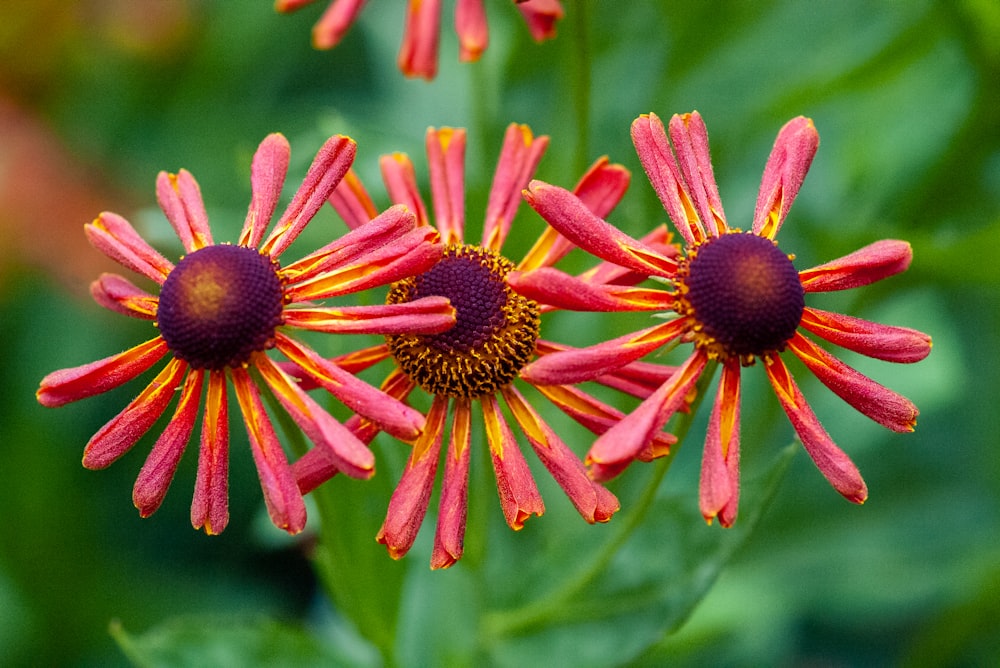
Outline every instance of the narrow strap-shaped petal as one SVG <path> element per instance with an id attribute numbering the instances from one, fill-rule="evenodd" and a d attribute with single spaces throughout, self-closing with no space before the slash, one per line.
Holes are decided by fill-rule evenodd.
<path id="1" fill-rule="evenodd" d="M 455 29 L 459 42 L 459 58 L 461 62 L 476 62 L 488 46 L 489 38 L 487 18 L 483 0 L 457 0 L 455 10 Z"/>
<path id="2" fill-rule="evenodd" d="M 676 274 L 677 264 L 675 260 L 666 256 L 625 234 L 592 213 L 580 199 L 565 189 L 536 180 L 531 182 L 523 195 L 525 199 L 546 221 L 574 244 L 600 258 L 634 271 L 649 275 L 672 277 Z"/>
<path id="3" fill-rule="evenodd" d="M 192 370 L 186 377 L 175 413 L 150 452 L 135 482 L 133 490 L 133 502 L 142 517 L 149 517 L 159 508 L 166 494 L 191 435 L 198 413 L 201 397 L 204 372 L 200 370 Z"/>
<path id="4" fill-rule="evenodd" d="M 428 128 L 425 139 L 430 178 L 431 196 L 436 226 L 446 244 L 462 243 L 464 237 L 465 207 L 465 166 L 466 130 L 446 127 L 438 129 Z"/>
<path id="5" fill-rule="evenodd" d="M 740 487 L 739 471 L 740 421 L 740 364 L 738 359 L 732 358 L 723 364 L 717 393 L 709 423 L 703 454 L 700 481 L 700 508 L 703 516 L 709 524 L 716 516 L 724 527 L 732 526 L 737 513 Z"/>
<path id="6" fill-rule="evenodd" d="M 680 318 L 585 348 L 555 352 L 539 358 L 522 369 L 520 377 L 533 384 L 540 385 L 572 384 L 589 380 L 635 361 L 682 334 L 686 325 L 684 319 Z"/>
<path id="7" fill-rule="evenodd" d="M 368 479 L 374 474 L 374 456 L 365 444 L 360 441 L 307 394 L 263 352 L 257 352 L 251 360 L 274 395 L 300 428 L 317 447 L 327 448 L 337 469 L 353 478 Z"/>
<path id="8" fill-rule="evenodd" d="M 408 303 L 334 308 L 286 309 L 283 316 L 285 326 L 337 334 L 355 333 L 378 334 L 428 334 L 439 333 L 453 327 L 456 320 L 454 308 L 450 306 L 450 301 L 444 297 L 426 297 Z"/>
<path id="9" fill-rule="evenodd" d="M 580 279 L 589 283 L 600 284 L 612 283 L 620 285 L 635 285 L 646 280 L 650 276 L 645 272 L 637 272 L 610 262 L 603 262 L 578 275 Z M 675 259 L 681 256 L 679 245 L 671 243 L 672 235 L 667 229 L 666 225 L 661 224 L 640 239 L 641 243 L 668 258 Z"/>
<path id="10" fill-rule="evenodd" d="M 704 370 L 707 363 L 707 357 L 697 350 L 681 365 L 673 376 L 626 417 L 610 428 L 595 441 L 587 456 L 587 463 L 592 465 L 591 476 L 597 480 L 607 479 L 608 471 L 603 471 L 602 467 L 610 466 L 614 472 L 620 471 L 620 465 L 626 465 L 637 457 L 648 445 L 675 412 L 686 405 L 686 398 Z"/>
<path id="11" fill-rule="evenodd" d="M 556 37 L 556 23 L 563 18 L 563 9 L 559 0 L 515 0 L 516 5 L 527 25 L 532 38 L 538 43 Z"/>
<path id="12" fill-rule="evenodd" d="M 280 13 L 286 13 L 293 12 L 315 2 L 315 0 L 275 0 L 274 6 L 275 10 Z"/>
<path id="13" fill-rule="evenodd" d="M 673 293 L 663 290 L 614 285 L 594 285 L 550 267 L 543 267 L 526 273 L 514 271 L 507 275 L 508 284 L 518 293 L 543 305 L 567 310 L 589 312 L 670 310 L 674 301 Z"/>
<path id="14" fill-rule="evenodd" d="M 672 376 L 677 367 L 641 361 L 632 363 L 594 378 L 594 382 L 610 387 L 641 399 L 645 399 Z M 541 339 L 536 342 L 536 354 L 542 356 L 560 351 L 575 350 L 575 348 Z"/>
<path id="15" fill-rule="evenodd" d="M 286 138 L 278 132 L 269 135 L 262 141 L 254 155 L 251 167 L 251 200 L 245 222 L 239 238 L 239 245 L 255 248 L 259 246 L 276 208 L 280 197 L 287 173 L 290 157 L 290 146 Z"/>
<path id="16" fill-rule="evenodd" d="M 329 360 L 346 372 L 356 374 L 388 358 L 390 354 L 385 343 L 354 351 L 333 358 Z M 295 362 L 289 361 L 276 362 L 284 372 L 295 378 L 303 390 L 309 391 L 320 387 L 317 381 Z"/>
<path id="17" fill-rule="evenodd" d="M 317 153 L 304 180 L 273 231 L 260 248 L 261 252 L 276 258 L 293 242 L 330 196 L 352 164 L 356 153 L 356 143 L 346 136 L 335 135 L 326 142 Z"/>
<path id="18" fill-rule="evenodd" d="M 544 503 L 535 483 L 531 472 L 514 435 L 503 416 L 495 395 L 485 395 L 479 399 L 483 412 L 486 437 L 490 448 L 492 462 L 502 509 L 507 524 L 514 530 L 522 530 L 525 521 L 533 515 L 540 516 L 545 512 Z"/>
<path id="19" fill-rule="evenodd" d="M 95 469 L 105 468 L 130 449 L 152 426 L 159 418 L 173 398 L 187 367 L 186 363 L 178 359 L 172 359 L 166 366 L 134 400 L 120 413 L 100 429 L 89 441 L 84 451 L 83 464 L 86 468 Z"/>
<path id="20" fill-rule="evenodd" d="M 633 121 L 631 128 L 631 135 L 637 154 L 650 182 L 662 204 L 688 246 L 692 246 L 707 239 L 707 232 L 704 224 L 699 217 L 696 206 L 684 183 L 665 129 L 659 116 L 652 114 L 642 115 Z"/>
<path id="21" fill-rule="evenodd" d="M 186 252 L 190 253 L 213 243 L 209 227 L 208 218 L 198 184 L 189 171 L 181 169 L 178 174 L 159 173 L 156 185 L 157 199 L 162 210 L 181 241 Z"/>
<path id="22" fill-rule="evenodd" d="M 351 167 L 345 175 L 341 182 L 330 196 L 329 201 L 350 229 L 356 229 L 375 218 L 378 214 L 377 208 L 356 172 Z"/>
<path id="23" fill-rule="evenodd" d="M 848 500 L 857 503 L 863 503 L 867 497 L 867 488 L 857 468 L 847 455 L 837 446 L 822 426 L 803 396 L 784 363 L 778 355 L 772 355 L 765 362 L 765 367 L 768 378 L 784 410 L 805 448 L 821 472 L 835 489 Z"/>
<path id="24" fill-rule="evenodd" d="M 819 145 L 819 136 L 811 119 L 800 116 L 787 122 L 779 132 L 765 167 L 756 205 L 752 230 L 754 234 L 774 240 L 804 180 Z"/>
<path id="25" fill-rule="evenodd" d="M 98 279 L 91 283 L 90 292 L 94 300 L 100 305 L 112 311 L 126 316 L 150 320 L 155 320 L 158 307 L 158 298 L 139 288 L 125 278 L 116 274 L 103 273 Z"/>
<path id="26" fill-rule="evenodd" d="M 258 389 L 245 368 L 235 367 L 230 370 L 239 405 L 243 416 L 267 509 L 273 524 L 291 534 L 297 534 L 304 528 L 306 521 L 306 508 L 287 459 L 261 401 Z"/>
<path id="27" fill-rule="evenodd" d="M 899 363 L 912 363 L 922 360 L 930 353 L 932 346 L 931 337 L 914 329 L 885 325 L 849 316 L 806 307 L 800 322 L 800 326 L 828 341 L 847 349 L 877 359 Z"/>
<path id="28" fill-rule="evenodd" d="M 431 569 L 447 568 L 457 562 L 463 554 L 464 540 L 467 516 L 471 433 L 471 406 L 468 398 L 456 398 L 454 402 L 454 413 L 449 445 L 445 461 L 445 469 L 442 483 L 438 517 L 431 562 Z"/>
<path id="29" fill-rule="evenodd" d="M 200 442 L 196 480 L 191 509 L 191 524 L 196 529 L 204 528 L 207 535 L 217 535 L 225 529 L 229 522 L 228 495 L 229 433 L 228 420 L 227 380 L 225 370 L 210 370 Z"/>
<path id="30" fill-rule="evenodd" d="M 831 390 L 860 412 L 887 428 L 897 432 L 913 432 L 919 411 L 911 401 L 865 376 L 828 353 L 797 331 L 788 344 L 792 352 Z"/>
<path id="31" fill-rule="evenodd" d="M 601 485 L 592 481 L 588 476 L 586 468 L 578 457 L 556 434 L 513 386 L 509 385 L 500 390 L 515 419 L 542 463 L 564 491 L 583 519 L 589 523 L 607 522 L 621 506 L 613 494 L 600 492 Z"/>
<path id="32" fill-rule="evenodd" d="M 407 6 L 403 39 L 398 59 L 398 67 L 407 77 L 420 77 L 431 81 L 436 75 L 437 69 L 438 47 L 440 36 L 441 0 L 407 0 Z"/>
<path id="33" fill-rule="evenodd" d="M 394 559 L 401 559 L 411 548 L 426 514 L 440 457 L 443 427 L 448 411 L 449 397 L 438 395 L 434 399 L 428 415 L 425 429 L 414 445 L 408 462 L 390 500 L 386 517 L 376 537 L 376 541 L 386 546 L 389 556 Z"/>
<path id="34" fill-rule="evenodd" d="M 417 411 L 399 402 L 321 356 L 313 350 L 278 331 L 276 337 L 277 348 L 308 375 L 352 410 L 376 422 L 390 434 L 405 440 L 416 438 L 423 426 L 423 416 Z"/>
<path id="35" fill-rule="evenodd" d="M 712 165 L 707 129 L 699 113 L 695 112 L 672 116 L 669 125 L 670 136 L 673 143 L 677 163 L 684 178 L 685 192 L 692 202 L 700 220 L 710 236 L 718 236 L 726 232 L 727 226 Z"/>
<path id="36" fill-rule="evenodd" d="M 330 49 L 337 45 L 357 18 L 367 0 L 334 0 L 324 12 L 313 28 L 312 39 L 314 47 L 318 49 Z"/>
<path id="37" fill-rule="evenodd" d="M 395 153 L 380 157 L 379 164 L 385 186 L 390 199 L 395 204 L 403 204 L 416 215 L 418 225 L 430 225 L 430 220 L 427 212 L 427 208 L 421 196 L 412 162 L 406 154 L 400 153 Z"/>
<path id="38" fill-rule="evenodd" d="M 512 123 L 507 127 L 502 148 L 495 171 L 488 201 L 482 239 L 483 247 L 500 252 L 522 199 L 521 193 L 532 177 L 549 143 L 549 138 L 545 136 L 535 137 L 528 126 Z"/>
<path id="39" fill-rule="evenodd" d="M 799 276 L 805 292 L 825 292 L 856 288 L 873 283 L 906 270 L 909 266 L 912 258 L 912 250 L 908 242 L 895 240 L 881 240 L 840 258 L 816 267 L 799 272 Z"/>
<path id="40" fill-rule="evenodd" d="M 47 407 L 56 407 L 108 391 L 138 376 L 150 368 L 168 352 L 167 343 L 158 335 L 153 339 L 123 352 L 86 365 L 55 371 L 43 378 L 36 394 L 38 402 Z"/>
<path id="41" fill-rule="evenodd" d="M 94 247 L 119 264 L 162 285 L 166 277 L 173 270 L 174 265 L 148 244 L 136 231 L 126 219 L 114 213 L 103 212 L 92 222 L 83 227 L 89 241 Z"/>

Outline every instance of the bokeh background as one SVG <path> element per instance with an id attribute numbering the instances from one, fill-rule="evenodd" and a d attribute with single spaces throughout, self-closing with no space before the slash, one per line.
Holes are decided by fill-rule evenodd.
<path id="1" fill-rule="evenodd" d="M 763 165 L 779 126 L 796 114 L 812 116 L 822 138 L 819 154 L 779 239 L 802 269 L 886 237 L 911 240 L 916 258 L 907 273 L 850 294 L 821 295 L 816 306 L 925 330 L 935 338 L 931 357 L 905 368 L 846 355 L 848 362 L 914 400 L 922 410 L 916 434 L 892 435 L 853 412 L 804 373 L 797 377 L 823 423 L 863 471 L 872 494 L 863 508 L 850 505 L 829 488 L 803 451 L 797 453 L 756 522 L 732 541 L 731 561 L 679 629 L 619 650 L 613 623 L 589 629 L 586 664 L 873 665 L 995 665 L 1000 659 L 1000 422 L 1000 70 L 1000 7 L 990 0 L 695 3 L 568 0 L 556 41 L 535 45 L 508 2 L 489 1 L 491 46 L 477 65 L 460 65 L 446 1 L 439 76 L 433 83 L 405 80 L 395 68 L 404 3 L 373 1 L 342 45 L 330 52 L 313 51 L 308 34 L 325 1 L 289 16 L 275 14 L 269 0 L 41 0 L 0 6 L 0 366 L 3 382 L 0 421 L 0 663 L 7 665 L 125 665 L 128 660 L 110 630 L 125 629 L 151 663 L 226 663 L 226 644 L 261 642 L 221 631 L 219 654 L 156 653 L 151 647 L 178 643 L 170 619 L 252 617 L 281 628 L 256 658 L 277 664 L 308 662 L 318 636 L 334 662 L 379 663 L 325 599 L 310 561 L 310 536 L 289 540 L 269 525 L 240 428 L 233 429 L 230 527 L 218 538 L 195 533 L 187 520 L 196 458 L 189 452 L 161 511 L 142 521 L 130 503 L 131 487 L 152 438 L 104 472 L 86 471 L 79 464 L 85 441 L 137 393 L 137 384 L 53 412 L 36 405 L 34 392 L 45 373 L 107 356 L 152 336 L 147 325 L 105 312 L 88 300 L 88 282 L 111 267 L 84 239 L 81 226 L 105 209 L 126 215 L 165 254 L 176 257 L 180 248 L 154 202 L 156 172 L 189 168 L 200 182 L 218 239 L 236 239 L 249 199 L 249 159 L 268 132 L 284 132 L 293 145 L 292 188 L 325 137 L 345 133 L 359 141 L 358 168 L 379 200 L 377 155 L 398 149 L 423 166 L 423 133 L 430 124 L 468 127 L 468 221 L 476 233 L 504 127 L 515 120 L 552 139 L 538 176 L 569 187 L 589 162 L 604 153 L 633 170 L 633 185 L 611 220 L 635 236 L 666 220 L 633 152 L 628 126 L 639 113 L 700 111 L 708 124 L 723 202 L 731 225 L 748 227 Z M 413 572 L 398 620 L 399 662 L 433 656 L 414 629 L 462 612 L 463 564 L 428 578 L 426 535 L 410 557 L 392 567 L 396 583 Z M 744 463 L 770 462 L 794 437 L 761 375 L 751 373 L 744 408 Z M 722 532 L 697 520 L 697 477 L 707 405 L 663 486 L 692 510 L 680 532 L 698 536 Z M 514 566 L 547 557 L 529 553 L 538 540 L 571 540 L 560 522 L 575 522 L 564 498 L 545 487 L 550 511 L 519 535 L 498 534 Z M 668 588 L 680 541 L 656 517 L 645 526 L 641 568 Z M 581 345 L 637 324 L 560 315 L 545 336 Z M 523 206 L 509 255 L 519 258 L 543 225 Z M 527 644 L 512 653 L 477 651 L 495 664 L 531 657 L 552 661 L 543 643 Z M 322 242 L 345 228 L 328 210 L 309 227 L 308 243 Z M 357 508 L 361 527 L 374 537 L 388 497 L 379 509 Z M 399 455 L 380 470 L 387 490 L 398 475 Z M 587 559 L 586 550 L 563 550 L 567 569 Z M 590 442 L 581 433 L 567 438 L 581 454 Z M 517 581 L 492 581 L 488 587 L 517 588 Z M 745 514 L 764 500 L 747 497 Z"/>

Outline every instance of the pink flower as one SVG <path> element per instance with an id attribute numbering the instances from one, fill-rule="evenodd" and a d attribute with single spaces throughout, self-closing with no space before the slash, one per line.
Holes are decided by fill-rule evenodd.
<path id="1" fill-rule="evenodd" d="M 156 442 L 134 486 L 133 499 L 143 518 L 153 513 L 162 502 L 197 419 L 203 388 L 207 384 L 198 468 L 191 514 L 192 525 L 214 535 L 228 524 L 228 422 L 227 383 L 232 382 L 245 424 L 268 510 L 275 525 L 293 534 L 301 530 L 307 518 L 303 498 L 261 400 L 260 383 L 266 386 L 314 444 L 351 477 L 368 478 L 375 472 L 371 450 L 308 395 L 265 351 L 275 347 L 318 385 L 401 439 L 419 435 L 424 417 L 320 356 L 289 333 L 293 328 L 333 333 L 437 332 L 454 324 L 453 312 L 444 299 L 434 298 L 403 305 L 335 308 L 316 305 L 315 301 L 398 280 L 437 262 L 441 251 L 432 230 L 417 227 L 413 213 L 394 206 L 359 228 L 297 261 L 281 267 L 277 261 L 329 197 L 353 162 L 356 148 L 352 139 L 335 135 L 319 151 L 303 183 L 269 236 L 264 236 L 280 197 L 291 152 L 284 136 L 272 134 L 261 143 L 252 161 L 252 198 L 238 245 L 214 243 L 198 185 L 190 173 L 158 174 L 157 195 L 161 207 L 182 242 L 186 255 L 175 265 L 149 246 L 123 217 L 105 211 L 84 230 L 96 249 L 159 286 L 159 295 L 149 293 L 119 275 L 103 274 L 90 288 L 96 302 L 117 313 L 151 321 L 160 332 L 149 341 L 124 352 L 90 364 L 51 373 L 43 379 L 36 398 L 50 408 L 102 393 L 137 377 L 168 355 L 170 360 L 134 401 L 90 439 L 84 451 L 83 466 L 94 469 L 106 467 L 130 449 L 178 396 L 175 412 Z"/>
<path id="2" fill-rule="evenodd" d="M 524 196 L 546 221 L 580 247 L 607 261 L 666 282 L 660 298 L 641 303 L 620 298 L 605 286 L 575 285 L 571 304 L 561 303 L 569 288 L 564 284 L 556 291 L 530 274 L 510 277 L 513 287 L 528 296 L 560 306 L 591 310 L 658 310 L 666 302 L 675 317 L 653 327 L 584 349 L 551 354 L 525 367 L 521 377 L 539 385 L 568 383 L 621 367 L 673 341 L 692 342 L 695 348 L 676 373 L 626 418 L 598 437 L 588 455 L 592 475 L 600 481 L 616 474 L 629 464 L 678 408 L 712 359 L 723 367 L 709 425 L 702 466 L 700 504 L 704 518 L 730 526 L 736 517 L 739 492 L 739 424 L 742 369 L 759 359 L 781 405 L 816 465 L 838 492 L 857 504 L 867 499 L 867 488 L 857 468 L 826 432 L 800 392 L 781 356 L 787 350 L 800 359 L 823 383 L 860 412 L 895 432 L 913 431 L 918 411 L 910 401 L 857 372 L 818 346 L 805 332 L 871 357 L 899 363 L 917 362 L 931 351 L 929 336 L 911 329 L 882 325 L 805 306 L 804 294 L 861 287 L 905 270 L 911 261 L 911 247 L 903 241 L 885 240 L 818 267 L 798 272 L 774 240 L 803 181 L 820 140 L 811 120 L 801 117 L 789 121 L 779 133 L 764 173 L 750 234 L 728 226 L 711 165 L 707 131 L 698 113 L 672 116 L 668 133 L 656 115 L 641 116 L 633 123 L 632 134 L 638 155 L 656 192 L 687 245 L 681 258 L 671 258 L 625 235 L 589 211 L 571 192 L 535 181 Z"/>
<path id="3" fill-rule="evenodd" d="M 587 522 L 606 522 L 620 505 L 612 493 L 589 478 L 584 465 L 517 389 L 522 368 L 532 360 L 569 348 L 540 339 L 540 313 L 548 308 L 511 291 L 506 279 L 514 270 L 550 267 L 574 246 L 549 227 L 518 266 L 500 254 L 521 200 L 521 195 L 548 144 L 548 137 L 534 137 L 527 126 L 513 124 L 508 127 L 488 201 L 481 243 L 474 245 L 465 240 L 465 130 L 446 128 L 427 131 L 427 143 L 434 223 L 447 247 L 440 262 L 426 271 L 393 284 L 386 302 L 401 305 L 432 296 L 446 296 L 458 314 L 455 328 L 438 334 L 393 334 L 369 359 L 392 357 L 397 365 L 382 386 L 391 395 L 405 400 L 418 386 L 433 397 L 424 432 L 412 445 L 412 451 L 377 538 L 395 559 L 404 556 L 411 547 L 426 514 L 443 448 L 445 464 L 431 567 L 442 568 L 454 564 L 463 554 L 473 418 L 483 424 L 504 515 L 509 526 L 517 531 L 531 515 L 541 515 L 545 508 L 512 428 L 500 407 L 503 400 L 523 436 Z M 596 434 L 604 433 L 623 417 L 623 413 L 569 384 L 553 384 L 536 388 L 554 404 Z M 602 159 L 583 177 L 574 192 L 599 215 L 607 214 L 621 198 L 630 177 L 627 171 Z M 413 165 L 405 154 L 382 157 L 382 172 L 391 200 L 416 212 L 419 223 L 430 227 L 431 219 L 419 193 Z M 638 363 L 587 378 L 644 399 L 673 373 L 672 367 Z M 332 203 L 350 225 L 360 225 L 376 211 L 365 189 L 351 172 L 333 195 Z M 311 489 L 336 473 L 336 465 L 314 450 L 294 466 L 303 491 Z M 577 279 L 582 282 L 639 280 L 643 277 L 606 263 Z M 675 438 L 660 432 L 648 440 L 640 456 L 654 457 L 665 453 Z M 647 240 L 669 254 L 662 228 Z M 362 419 L 351 424 L 366 439 L 375 435 Z"/>
<path id="4" fill-rule="evenodd" d="M 398 59 L 399 68 L 407 77 L 421 77 L 431 81 L 436 75 L 441 23 L 441 0 L 407 0 L 403 41 Z M 455 28 L 460 48 L 459 59 L 464 62 L 476 62 L 487 47 L 489 39 L 487 18 L 483 0 L 455 0 Z M 330 49 L 338 44 L 356 20 L 367 0 L 333 0 L 313 29 L 313 45 L 319 49 Z M 514 0 L 534 39 L 539 42 L 555 37 L 556 31 L 555 24 L 564 14 L 559 0 Z M 276 0 L 275 7 L 278 12 L 293 12 L 315 0 Z"/>

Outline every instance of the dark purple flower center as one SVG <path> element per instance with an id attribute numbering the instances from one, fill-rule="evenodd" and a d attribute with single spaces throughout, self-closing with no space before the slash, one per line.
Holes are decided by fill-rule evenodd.
<path id="1" fill-rule="evenodd" d="M 283 291 L 276 265 L 269 256 L 260 254 L 256 249 L 229 245 L 215 245 L 202 248 L 184 257 L 165 280 L 159 298 L 157 321 L 161 334 L 174 355 L 196 368 L 220 369 L 245 363 L 253 352 L 263 350 L 273 345 L 275 328 L 281 324 L 284 301 Z"/>
<path id="2" fill-rule="evenodd" d="M 706 341 L 717 347 L 721 354 L 749 357 L 782 350 L 799 325 L 804 309 L 804 291 L 796 269 L 789 258 L 770 240 L 753 234 L 731 233 L 708 241 L 697 248 L 688 264 L 688 273 L 683 282 L 687 289 L 685 297 Z"/>
<path id="3" fill-rule="evenodd" d="M 536 304 L 513 292 L 506 283 L 506 275 L 513 267 L 512 262 L 493 252 L 476 246 L 454 245 L 446 249 L 441 260 L 425 273 L 393 284 L 386 303 L 403 303 L 430 296 L 447 296 L 456 312 L 456 324 L 444 333 L 423 335 L 396 335 L 387 337 L 389 348 L 403 371 L 430 393 L 450 396 L 475 397 L 493 393 L 513 380 L 532 356 L 539 331 L 539 316 Z"/>

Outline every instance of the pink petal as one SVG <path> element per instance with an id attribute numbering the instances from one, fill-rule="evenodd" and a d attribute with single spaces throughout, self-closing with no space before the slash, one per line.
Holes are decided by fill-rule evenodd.
<path id="1" fill-rule="evenodd" d="M 398 58 L 398 67 L 408 77 L 422 77 L 427 80 L 434 79 L 437 69 L 437 56 L 440 33 L 440 22 L 441 4 L 440 0 L 408 0 L 402 46 Z"/>
<path id="2" fill-rule="evenodd" d="M 325 11 L 313 28 L 312 38 L 314 47 L 318 49 L 330 49 L 337 45 L 357 18 L 365 4 L 366 0 L 334 0 Z"/>
<path id="3" fill-rule="evenodd" d="M 464 129 L 446 128 L 437 129 L 431 128 L 426 133 L 425 142 L 428 159 L 432 200 L 437 229 L 446 244 L 461 243 L 464 237 L 465 173 L 464 163 L 466 142 L 466 133 Z"/>
<path id="4" fill-rule="evenodd" d="M 521 192 L 527 186 L 550 141 L 547 136 L 535 137 L 527 125 L 520 125 L 512 123 L 506 129 L 503 145 L 494 174 L 487 207 L 482 239 L 482 246 L 499 252 L 509 232 L 511 224 L 521 202 Z"/>
<path id="5" fill-rule="evenodd" d="M 106 467 L 130 449 L 152 426 L 160 417 L 172 399 L 188 365 L 179 359 L 172 359 L 148 386 L 120 413 L 97 432 L 89 441 L 84 451 L 83 464 L 86 468 L 99 469 Z"/>
<path id="6" fill-rule="evenodd" d="M 190 253 L 213 243 L 209 227 L 207 214 L 198 185 L 191 173 L 183 169 L 177 174 L 159 173 L 156 184 L 157 198 L 161 208 L 180 239 L 186 252 Z"/>
<path id="7" fill-rule="evenodd" d="M 881 240 L 831 262 L 799 272 L 800 280 L 806 292 L 824 292 L 855 288 L 873 283 L 906 270 L 912 260 L 912 250 L 908 242 L 893 240 Z"/>
<path id="8" fill-rule="evenodd" d="M 577 276 L 583 281 L 594 284 L 601 284 L 636 285 L 646 280 L 649 276 L 644 272 L 636 272 L 609 262 L 601 262 L 601 263 Z M 640 239 L 641 243 L 668 258 L 675 259 L 681 256 L 679 245 L 671 243 L 672 235 L 665 226 L 661 224 Z"/>
<path id="9" fill-rule="evenodd" d="M 196 480 L 191 509 L 191 524 L 196 530 L 204 527 L 206 534 L 213 535 L 221 533 L 229 522 L 228 501 L 228 458 L 229 444 L 227 386 L 225 370 L 211 370 L 209 374 L 209 380 L 204 412 Z"/>
<path id="10" fill-rule="evenodd" d="M 707 129 L 699 113 L 695 111 L 688 114 L 673 115 L 669 123 L 670 137 L 673 143 L 677 164 L 684 178 L 685 192 L 690 199 L 702 223 L 710 236 L 718 236 L 728 230 L 712 166 Z"/>
<path id="11" fill-rule="evenodd" d="M 285 326 L 337 334 L 356 333 L 385 335 L 390 334 L 427 334 L 440 333 L 453 327 L 455 323 L 455 309 L 450 306 L 450 301 L 444 297 L 426 297 L 408 303 L 333 308 L 287 309 L 283 316 Z"/>
<path id="12" fill-rule="evenodd" d="M 104 212 L 91 223 L 84 226 L 85 234 L 92 245 L 107 256 L 121 265 L 162 285 L 167 275 L 173 270 L 174 266 L 147 243 L 131 225 L 128 221 L 114 213 Z"/>
<path id="13" fill-rule="evenodd" d="M 723 364 L 720 381 L 709 424 L 703 455 L 700 486 L 700 506 L 702 514 L 709 523 L 717 516 L 723 526 L 731 526 L 736 517 L 739 495 L 740 397 L 740 366 L 738 360 L 732 359 Z"/>
<path id="14" fill-rule="evenodd" d="M 550 267 L 543 267 L 526 273 L 514 271 L 508 274 L 507 280 L 509 285 L 520 294 L 541 304 L 567 310 L 588 312 L 595 311 L 615 311 L 670 310 L 675 299 L 673 294 L 664 290 L 637 288 L 615 285 L 593 285 Z"/>
<path id="15" fill-rule="evenodd" d="M 258 247 L 270 222 L 280 198 L 287 172 L 290 156 L 290 147 L 286 138 L 278 132 L 268 136 L 262 141 L 254 155 L 251 167 L 251 180 L 252 196 L 245 222 L 239 238 L 239 245 L 254 248 Z"/>
<path id="16" fill-rule="evenodd" d="M 515 0 L 517 7 L 521 13 L 533 38 L 537 43 L 556 37 L 556 22 L 563 18 L 563 10 L 561 4 L 558 0 Z"/>
<path id="17" fill-rule="evenodd" d="M 489 41 L 487 17 L 482 0 L 457 0 L 455 11 L 455 29 L 458 36 L 460 49 L 458 58 L 463 62 L 473 62 L 478 60 L 487 47 Z"/>
<path id="18" fill-rule="evenodd" d="M 47 407 L 55 407 L 108 391 L 138 376 L 153 366 L 168 352 L 167 344 L 161 337 L 157 337 L 124 352 L 89 364 L 53 372 L 44 377 L 36 394 L 38 402 Z"/>
<path id="19" fill-rule="evenodd" d="M 764 171 L 754 214 L 753 233 L 769 239 L 775 238 L 805 178 L 819 144 L 819 136 L 811 119 L 799 116 L 786 123 L 779 132 Z"/>
<path id="20" fill-rule="evenodd" d="M 155 320 L 158 307 L 158 298 L 139 288 L 125 278 L 115 274 L 105 273 L 90 285 L 90 291 L 93 298 L 98 304 L 112 311 L 123 315 L 150 320 Z"/>
<path id="21" fill-rule="evenodd" d="M 519 448 L 515 437 L 503 416 L 495 396 L 487 395 L 480 398 L 483 413 L 486 435 L 489 444 L 499 497 L 504 515 L 508 525 L 515 530 L 522 530 L 525 521 L 532 515 L 541 516 L 544 512 L 544 504 L 536 486 L 531 472 Z"/>
<path id="22" fill-rule="evenodd" d="M 847 499 L 855 503 L 863 503 L 867 497 L 867 488 L 857 468 L 844 452 L 838 448 L 821 424 L 805 400 L 780 357 L 775 355 L 766 360 L 765 369 L 776 395 L 804 446 L 820 470 L 834 488 Z"/>
<path id="23" fill-rule="evenodd" d="M 467 513 L 470 454 L 470 434 L 471 420 L 470 403 L 467 398 L 455 398 L 454 415 L 448 452 L 445 461 L 445 471 L 442 484 L 438 518 L 434 544 L 431 560 L 431 569 L 438 569 L 450 567 L 460 559 L 463 552 Z"/>
<path id="24" fill-rule="evenodd" d="M 407 207 L 416 217 L 418 225 L 430 225 L 426 207 L 421 196 L 413 165 L 408 156 L 400 152 L 380 157 L 379 164 L 385 186 L 391 201 L 395 204 L 401 204 Z"/>
<path id="25" fill-rule="evenodd" d="M 931 337 L 919 331 L 907 328 L 884 325 L 848 316 L 807 307 L 804 311 L 800 326 L 834 344 L 876 359 L 899 363 L 912 363 L 922 360 L 930 353 L 932 345 Z"/>
<path id="26" fill-rule="evenodd" d="M 331 195 L 328 201 L 343 219 L 350 229 L 354 230 L 375 218 L 378 212 L 370 196 L 360 179 L 352 167 L 345 175 L 343 179 Z"/>

